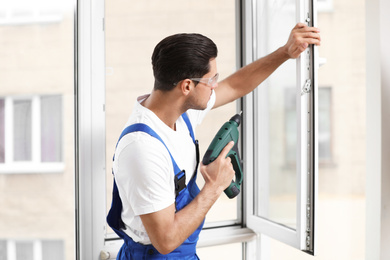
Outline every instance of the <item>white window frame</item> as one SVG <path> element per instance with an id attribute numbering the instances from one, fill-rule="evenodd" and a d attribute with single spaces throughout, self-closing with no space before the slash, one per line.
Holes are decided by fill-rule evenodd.
<path id="1" fill-rule="evenodd" d="M 253 93 L 244 98 L 244 154 L 251 155 L 245 158 L 245 176 L 244 180 L 246 195 L 246 222 L 248 227 L 258 233 L 268 236 L 311 254 L 315 254 L 315 245 L 316 237 L 315 226 L 316 222 L 314 221 L 317 201 L 318 150 L 317 143 L 318 122 L 316 116 L 318 99 L 317 93 L 318 87 L 317 83 L 318 55 L 316 47 L 312 47 L 297 59 L 297 87 L 297 105 L 298 143 L 297 170 L 297 223 L 296 230 L 262 217 L 256 216 L 254 205 L 254 198 L 256 191 L 254 174 L 260 170 L 256 168 L 253 156 L 257 148 L 254 142 L 258 134 L 254 111 L 256 103 Z M 252 6 L 246 13 L 247 18 L 251 21 L 246 24 L 246 31 L 253 33 L 246 34 L 245 59 L 249 63 L 261 57 L 256 57 L 258 41 L 264 35 L 257 35 L 257 6 L 260 1 L 255 0 L 246 2 Z M 311 0 L 306 1 L 300 0 L 297 4 L 297 22 L 307 22 L 312 26 L 316 24 L 316 11 L 315 1 Z M 311 80 L 311 91 L 303 94 L 299 93 L 307 79 Z M 257 255 L 260 260 L 260 251 L 266 251 L 262 246 L 261 236 L 257 244 L 252 246 L 257 247 Z M 308 65 L 310 69 L 308 74 Z"/>
<path id="2" fill-rule="evenodd" d="M 104 246 L 105 240 L 104 236 L 106 224 L 105 217 L 106 216 L 105 201 L 105 118 L 104 108 L 105 104 L 104 96 L 105 88 L 105 55 L 104 32 L 104 0 L 90 0 L 80 1 L 76 0 L 75 21 L 75 173 L 76 235 L 76 242 L 75 259 L 81 260 L 88 259 L 100 259 L 100 251 Z"/>
<path id="3" fill-rule="evenodd" d="M 106 185 L 105 144 L 105 71 L 104 10 L 104 0 L 77 1 L 76 15 L 75 76 L 75 112 L 76 122 L 75 145 L 76 150 L 75 155 L 76 228 L 76 259 L 114 259 L 123 241 L 115 237 L 106 237 L 106 203 L 102 203 L 106 198 L 105 189 Z M 248 190 L 243 192 L 244 200 L 243 222 L 241 226 L 218 228 L 212 228 L 202 231 L 199 243 L 199 247 L 241 242 L 245 245 L 245 259 L 254 259 L 260 252 L 254 231 L 269 235 L 303 250 L 305 227 L 304 213 L 299 216 L 303 218 L 298 232 L 287 230 L 269 221 L 254 217 L 251 211 L 253 200 L 253 189 L 251 189 L 251 173 L 255 171 L 253 167 L 253 158 L 249 157 L 253 154 L 253 121 L 253 95 L 249 94 L 244 100 L 242 106 L 244 110 L 243 149 L 245 168 L 244 188 Z M 254 28 L 256 14 L 253 10 L 256 0 L 237 0 L 238 8 L 244 16 L 242 31 L 243 39 L 241 44 L 244 50 L 243 63 L 247 64 L 255 59 L 252 49 L 256 44 L 257 36 L 252 33 Z M 299 184 L 299 189 L 305 194 L 307 189 L 301 189 L 306 183 L 304 179 Z M 308 95 L 302 100 L 302 107 L 307 106 Z M 301 164 L 306 165 L 306 158 L 302 158 Z M 301 200 L 307 197 L 302 195 Z M 302 120 L 302 125 L 307 121 Z M 313 78 L 314 83 L 318 79 Z M 312 123 L 316 126 L 316 120 Z M 287 235 L 287 241 L 283 235 Z M 300 206 L 305 204 L 301 201 Z M 305 66 L 299 62 L 300 66 Z M 305 143 L 305 139 L 300 140 Z"/>
<path id="4" fill-rule="evenodd" d="M 5 127 L 4 131 L 5 139 L 5 159 L 4 163 L 0 163 L 0 174 L 22 174 L 45 173 L 60 173 L 64 171 L 65 167 L 63 160 L 60 162 L 41 162 L 41 146 L 40 142 L 41 138 L 41 124 L 40 95 L 36 95 L 28 96 L 20 95 L 18 96 L 10 96 L 2 97 L 4 100 L 4 119 Z M 32 123 L 31 130 L 32 134 L 31 155 L 32 157 L 30 161 L 14 161 L 13 156 L 13 121 L 14 101 L 18 100 L 31 100 L 31 113 Z M 63 149 L 63 140 L 60 140 L 62 149 Z"/>

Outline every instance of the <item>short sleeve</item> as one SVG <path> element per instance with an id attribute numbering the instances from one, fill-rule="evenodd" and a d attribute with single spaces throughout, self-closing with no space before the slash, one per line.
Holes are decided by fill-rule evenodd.
<path id="1" fill-rule="evenodd" d="M 118 188 L 122 201 L 127 200 L 136 215 L 143 215 L 161 210 L 173 204 L 175 200 L 174 187 L 174 178 L 172 162 L 168 152 L 164 145 L 157 139 L 144 133 L 133 133 L 123 138 L 134 138 L 130 135 L 136 135 L 137 137 L 120 150 L 119 156 L 117 159 L 117 166 L 114 172 Z"/>

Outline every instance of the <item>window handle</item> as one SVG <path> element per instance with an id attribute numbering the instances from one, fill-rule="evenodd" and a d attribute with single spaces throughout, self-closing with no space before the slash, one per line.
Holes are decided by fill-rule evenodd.
<path id="1" fill-rule="evenodd" d="M 110 259 L 110 253 L 106 251 L 103 251 L 103 249 L 100 253 L 100 259 L 102 260 L 106 260 Z"/>

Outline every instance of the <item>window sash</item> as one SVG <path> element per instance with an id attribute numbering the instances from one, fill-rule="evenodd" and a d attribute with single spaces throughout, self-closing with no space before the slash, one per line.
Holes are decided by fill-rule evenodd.
<path id="1" fill-rule="evenodd" d="M 256 157 L 246 158 L 246 168 L 245 183 L 247 200 L 246 204 L 247 226 L 259 233 L 266 235 L 304 251 L 314 254 L 315 250 L 314 224 L 317 180 L 317 164 L 318 160 L 317 135 L 318 128 L 317 117 L 317 80 L 316 72 L 317 64 L 317 49 L 312 47 L 303 53 L 296 63 L 297 72 L 296 91 L 297 108 L 296 115 L 297 128 L 296 167 L 297 178 L 296 183 L 296 227 L 289 227 L 284 224 L 258 214 L 261 210 L 257 201 L 259 189 L 257 178 L 261 170 L 256 162 L 257 158 L 269 158 L 268 153 L 263 152 L 259 153 L 259 145 L 268 145 L 258 142 L 260 133 L 267 136 L 267 133 L 258 132 L 259 128 L 256 122 L 258 115 L 256 111 L 265 112 L 257 107 L 266 101 L 258 99 L 258 92 L 264 91 L 261 87 L 248 96 L 244 100 L 244 154 L 260 154 Z M 247 25 L 246 31 L 253 32 L 250 36 L 246 35 L 246 42 L 251 43 L 246 46 L 245 51 L 248 63 L 258 58 L 260 38 L 267 35 L 260 35 L 257 26 L 264 23 L 259 22 L 260 18 L 259 14 L 266 15 L 261 8 L 261 0 L 248 3 L 251 7 L 248 14 L 251 18 Z M 315 1 L 307 0 L 301 0 L 297 2 L 297 21 L 304 21 L 310 16 L 310 22 L 315 24 L 315 12 L 305 10 L 315 10 Z M 309 78 L 311 83 L 311 92 L 301 94 L 302 88 Z M 268 182 L 268 179 L 261 179 L 260 181 Z M 262 28 L 264 32 L 268 28 Z"/>

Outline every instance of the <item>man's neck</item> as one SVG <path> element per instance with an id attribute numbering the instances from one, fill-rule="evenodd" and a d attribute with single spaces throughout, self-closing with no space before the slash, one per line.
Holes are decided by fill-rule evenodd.
<path id="1" fill-rule="evenodd" d="M 140 103 L 145 107 L 155 113 L 166 125 L 176 131 L 176 126 L 175 124 L 177 120 L 183 112 L 181 110 L 180 102 L 177 98 L 172 91 L 168 92 L 159 91 L 153 90 L 151 94 L 143 101 Z"/>

